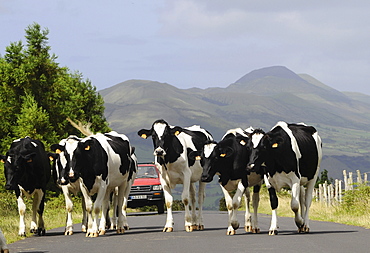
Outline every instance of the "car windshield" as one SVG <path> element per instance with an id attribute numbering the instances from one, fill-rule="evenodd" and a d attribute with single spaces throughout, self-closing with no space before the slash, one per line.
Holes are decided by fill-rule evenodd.
<path id="1" fill-rule="evenodd" d="M 156 172 L 154 167 L 152 166 L 139 166 L 138 168 L 138 172 L 136 178 L 158 178 L 158 176 Z"/>

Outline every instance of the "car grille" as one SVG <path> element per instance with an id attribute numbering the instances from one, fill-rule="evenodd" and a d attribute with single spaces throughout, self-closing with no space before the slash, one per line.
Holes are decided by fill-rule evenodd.
<path id="1" fill-rule="evenodd" d="M 151 186 L 133 186 L 131 187 L 131 191 L 132 193 L 136 192 L 140 192 L 149 191 L 151 190 Z"/>

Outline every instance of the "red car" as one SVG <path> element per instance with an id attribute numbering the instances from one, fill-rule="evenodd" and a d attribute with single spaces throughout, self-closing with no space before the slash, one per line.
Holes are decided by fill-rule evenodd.
<path id="1" fill-rule="evenodd" d="M 159 171 L 153 163 L 147 163 L 143 164 L 138 164 L 138 170 L 137 175 L 131 188 L 128 200 L 128 208 L 134 208 L 146 206 L 157 206 L 158 212 L 160 214 L 164 213 L 164 195 L 162 187 L 160 182 L 159 175 Z"/>

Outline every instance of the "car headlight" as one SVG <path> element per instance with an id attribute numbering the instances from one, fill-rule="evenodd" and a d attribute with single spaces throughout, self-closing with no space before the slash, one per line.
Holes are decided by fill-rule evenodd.
<path id="1" fill-rule="evenodd" d="M 162 190 L 162 186 L 160 185 L 154 185 L 153 188 L 153 190 L 160 191 L 158 190 Z"/>

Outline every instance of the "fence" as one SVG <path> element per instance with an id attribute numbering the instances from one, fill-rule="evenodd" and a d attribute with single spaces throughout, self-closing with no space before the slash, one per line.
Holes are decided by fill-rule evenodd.
<path id="1" fill-rule="evenodd" d="M 367 176 L 367 172 L 363 174 L 363 178 L 360 170 L 355 171 L 357 172 L 356 183 L 354 180 L 353 172 L 349 172 L 347 177 L 347 171 L 343 169 L 343 180 L 335 179 L 333 184 L 326 182 L 324 184 L 320 184 L 319 187 L 314 189 L 314 196 L 317 201 L 324 203 L 328 206 L 342 202 L 342 197 L 345 192 L 349 190 L 353 190 L 355 184 L 368 184 Z M 342 183 L 344 184 L 344 188 L 342 187 Z"/>

